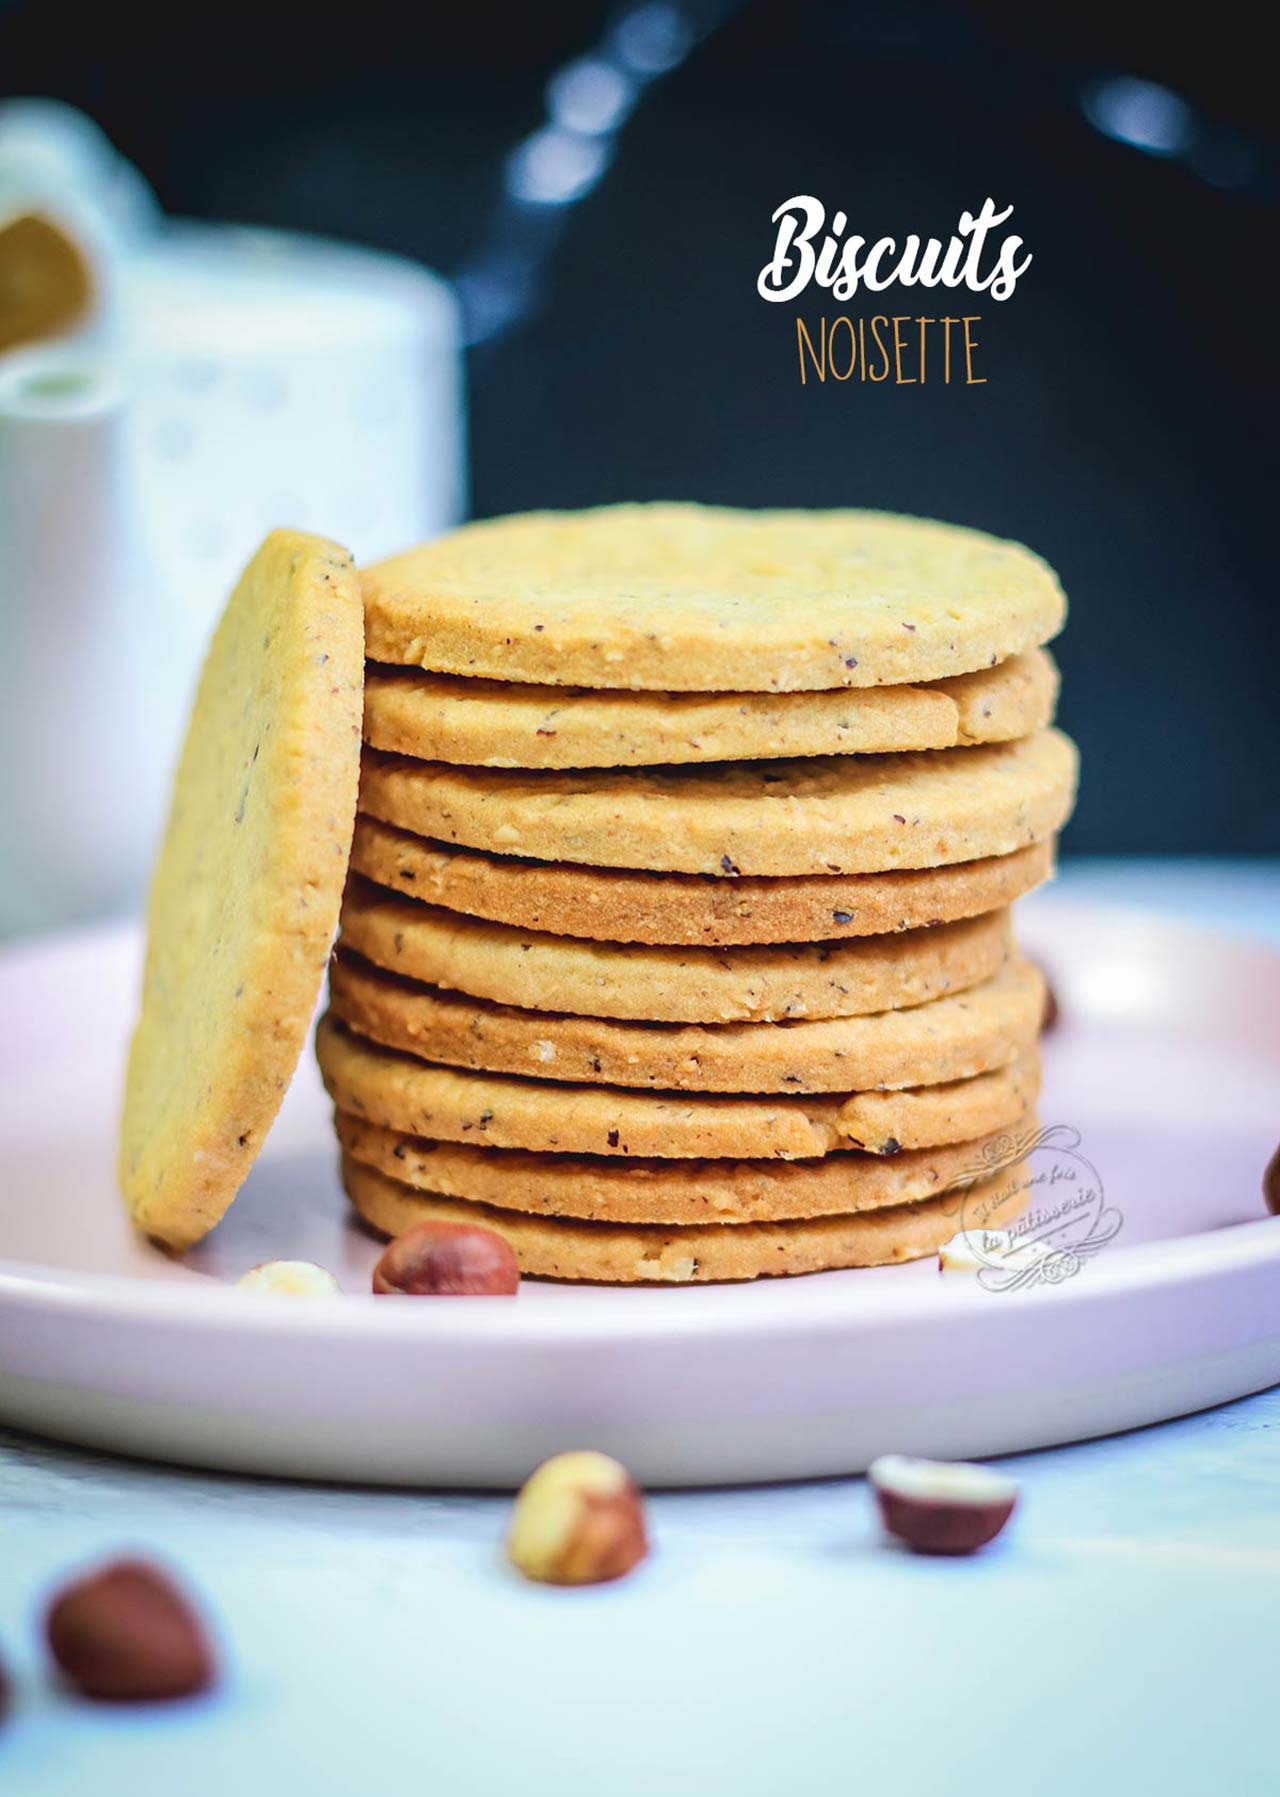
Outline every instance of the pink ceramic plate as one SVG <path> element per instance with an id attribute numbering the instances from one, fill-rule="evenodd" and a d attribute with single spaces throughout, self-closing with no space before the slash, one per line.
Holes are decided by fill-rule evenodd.
<path id="1" fill-rule="evenodd" d="M 1064 1017 L 1048 1046 L 1043 1120 L 1064 1132 L 1037 1155 L 1046 1206 L 1097 1178 L 1102 1189 L 1085 1228 L 1063 1228 L 1056 1276 L 1011 1292 L 925 1264 L 742 1286 L 621 1291 L 527 1285 L 517 1300 L 395 1302 L 364 1296 L 376 1246 L 346 1222 L 324 1096 L 308 1056 L 258 1166 L 217 1236 L 179 1264 L 132 1237 L 113 1186 L 114 1130 L 125 1035 L 133 1007 L 139 945 L 132 932 L 99 932 L 13 950 L 0 958 L 5 1033 L 0 1088 L 0 1420 L 50 1435 L 143 1455 L 272 1474 L 441 1485 L 511 1486 L 548 1452 L 579 1444 L 615 1452 L 648 1484 L 743 1481 L 859 1471 L 880 1451 L 972 1456 L 1030 1448 L 1155 1421 L 1280 1383 L 1280 1220 L 1265 1217 L 1258 1182 L 1276 1140 L 1280 1061 L 1280 958 L 1263 948 L 1046 893 L 1021 907 L 1024 937 L 1053 973 Z M 271 1257 L 311 1258 L 335 1271 L 349 1297 L 314 1303 L 247 1296 L 228 1283 L 250 1265 Z"/>

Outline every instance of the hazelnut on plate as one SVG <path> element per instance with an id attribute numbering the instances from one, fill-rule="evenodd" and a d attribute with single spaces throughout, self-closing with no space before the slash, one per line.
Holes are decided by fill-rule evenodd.
<path id="1" fill-rule="evenodd" d="M 258 1264 L 236 1280 L 236 1289 L 292 1298 L 312 1298 L 333 1296 L 339 1292 L 338 1282 L 332 1274 L 314 1263 L 294 1260 L 277 1260 Z"/>
<path id="2" fill-rule="evenodd" d="M 507 1557 L 520 1572 L 533 1581 L 561 1585 L 595 1584 L 619 1578 L 633 1569 L 648 1553 L 643 1495 L 624 1467 L 608 1456 L 594 1451 L 575 1451 L 554 1456 L 536 1469 L 516 1498 L 506 1543 Z"/>
<path id="3" fill-rule="evenodd" d="M 1280 1147 L 1277 1147 L 1265 1171 L 1263 1181 L 1263 1192 L 1264 1202 L 1269 1213 L 1280 1217 Z"/>
<path id="4" fill-rule="evenodd" d="M 1050 1251 L 1040 1242 L 1020 1237 L 1008 1230 L 979 1228 L 960 1232 L 938 1248 L 939 1272 L 976 1274 L 986 1270 L 1015 1273 L 1036 1265 Z"/>
<path id="5" fill-rule="evenodd" d="M 146 1561 L 120 1559 L 72 1581 L 54 1598 L 46 1616 L 46 1633 L 52 1656 L 67 1680 L 86 1696 L 107 1701 L 150 1701 L 190 1696 L 207 1688 L 215 1679 L 214 1655 L 206 1630 L 194 1606 L 165 1571 Z"/>
<path id="6" fill-rule="evenodd" d="M 1018 1492 L 1016 1484 L 996 1470 L 983 1466 L 890 1455 L 875 1460 L 867 1472 L 886 1531 L 917 1553 L 933 1555 L 967 1555 L 987 1544 L 1001 1532 L 1015 1508 Z"/>
<path id="7" fill-rule="evenodd" d="M 372 1285 L 375 1295 L 445 1296 L 468 1295 L 516 1295 L 520 1280 L 518 1260 L 509 1243 L 495 1231 L 472 1225 L 425 1221 L 392 1240 L 374 1267 Z"/>

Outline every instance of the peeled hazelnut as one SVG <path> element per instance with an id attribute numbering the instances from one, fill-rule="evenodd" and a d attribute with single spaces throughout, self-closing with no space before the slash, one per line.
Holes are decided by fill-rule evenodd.
<path id="1" fill-rule="evenodd" d="M 1032 1240 L 1024 1240 L 1007 1230 L 979 1228 L 975 1230 L 961 1231 L 938 1249 L 939 1271 L 946 1273 L 976 1274 L 989 1269 L 1004 1272 L 1018 1272 L 1044 1258 L 1047 1252 L 1043 1244 Z"/>
<path id="2" fill-rule="evenodd" d="M 553 1457 L 537 1468 L 516 1497 L 505 1548 L 512 1564 L 531 1581 L 561 1585 L 604 1583 L 630 1572 L 648 1552 L 643 1495 L 624 1467 L 609 1457 L 594 1451 L 574 1451 Z"/>
<path id="3" fill-rule="evenodd" d="M 987 1467 L 891 1455 L 878 1458 L 867 1471 L 885 1529 L 915 1552 L 932 1555 L 967 1555 L 987 1544 L 1000 1533 L 1015 1508 L 1018 1490 L 1014 1482 Z"/>
<path id="4" fill-rule="evenodd" d="M 339 1292 L 338 1282 L 332 1274 L 314 1263 L 305 1261 L 277 1260 L 258 1264 L 236 1280 L 236 1289 L 294 1298 L 316 1298 L 333 1296 Z"/>
<path id="5" fill-rule="evenodd" d="M 1269 1162 L 1263 1177 L 1263 1196 L 1268 1213 L 1280 1217 L 1280 1147 L 1278 1147 Z"/>
<path id="6" fill-rule="evenodd" d="M 46 1617 L 46 1631 L 53 1657 L 66 1678 L 88 1697 L 111 1701 L 145 1701 L 186 1697 L 209 1687 L 215 1676 L 213 1653 L 203 1623 L 187 1598 L 163 1570 L 146 1562 L 121 1559 L 69 1584 L 54 1600 Z"/>
<path id="7" fill-rule="evenodd" d="M 378 1295 L 516 1295 L 520 1278 L 517 1257 L 508 1242 L 496 1232 L 476 1226 L 428 1221 L 418 1224 L 391 1242 L 374 1267 L 372 1289 Z"/>

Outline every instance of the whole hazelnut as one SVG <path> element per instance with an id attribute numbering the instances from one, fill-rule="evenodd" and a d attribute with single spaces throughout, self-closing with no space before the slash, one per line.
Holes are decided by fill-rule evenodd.
<path id="1" fill-rule="evenodd" d="M 143 1701 L 178 1698 L 204 1691 L 215 1678 L 214 1654 L 201 1619 L 185 1595 L 162 1569 L 145 1561 L 121 1559 L 69 1583 L 54 1599 L 46 1616 L 46 1632 L 52 1654 L 63 1675 L 86 1696 L 107 1701 Z"/>
<path id="2" fill-rule="evenodd" d="M 332 1274 L 314 1263 L 294 1260 L 276 1260 L 258 1264 L 236 1280 L 236 1289 L 292 1298 L 315 1298 L 332 1296 L 339 1293 L 338 1282 Z"/>
<path id="3" fill-rule="evenodd" d="M 1060 1020 L 1060 1006 L 1054 985 L 1049 979 L 1046 971 L 1041 965 L 1040 970 L 1045 982 L 1044 996 L 1040 1028 L 1042 1034 L 1047 1034 L 1056 1029 Z"/>
<path id="4" fill-rule="evenodd" d="M 1280 1147 L 1277 1147 L 1268 1164 L 1263 1177 L 1263 1192 L 1264 1202 L 1269 1213 L 1280 1217 Z"/>
<path id="5" fill-rule="evenodd" d="M 869 1467 L 868 1478 L 876 1496 L 885 1529 L 915 1552 L 932 1555 L 967 1555 L 995 1539 L 1008 1521 L 1017 1501 L 1017 1484 L 988 1467 L 891 1455 L 879 1458 Z"/>
<path id="6" fill-rule="evenodd" d="M 506 1542 L 508 1559 L 527 1579 L 559 1585 L 595 1584 L 619 1578 L 633 1569 L 648 1553 L 643 1495 L 624 1467 L 608 1456 L 594 1451 L 575 1451 L 554 1456 L 536 1469 L 516 1498 Z"/>
<path id="7" fill-rule="evenodd" d="M 425 1221 L 393 1240 L 373 1268 L 372 1292 L 381 1295 L 448 1296 L 459 1295 L 516 1295 L 520 1279 L 517 1257 L 508 1242 L 497 1232 L 473 1225 Z"/>

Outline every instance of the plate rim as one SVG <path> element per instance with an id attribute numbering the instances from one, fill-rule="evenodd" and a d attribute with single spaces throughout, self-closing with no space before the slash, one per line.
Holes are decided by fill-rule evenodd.
<path id="1" fill-rule="evenodd" d="M 1114 1249 L 1089 1269 L 1087 1280 L 1035 1285 L 1018 1292 L 993 1294 L 965 1275 L 866 1290 L 850 1303 L 848 1277 L 874 1269 L 843 1269 L 806 1279 L 804 1308 L 736 1309 L 712 1318 L 704 1309 L 718 1294 L 756 1287 L 759 1282 L 736 1282 L 728 1286 L 626 1288 L 626 1307 L 605 1319 L 596 1305 L 539 1308 L 533 1317 L 508 1298 L 443 1307 L 380 1303 L 372 1293 L 345 1292 L 307 1302 L 265 1294 L 247 1294 L 221 1282 L 167 1282 L 88 1272 L 75 1276 L 0 1259 L 0 1311 L 31 1309 L 65 1312 L 103 1324 L 197 1325 L 209 1329 L 325 1337 L 405 1336 L 424 1339 L 477 1335 L 491 1343 L 554 1337 L 557 1342 L 643 1339 L 792 1333 L 797 1327 L 816 1333 L 850 1333 L 916 1322 L 957 1320 L 998 1298 L 1009 1304 L 1009 1315 L 1045 1307 L 1122 1301 L 1136 1293 L 1247 1274 L 1273 1261 L 1280 1271 L 1280 1219 L 1265 1216 L 1196 1235 Z M 697 1294 L 699 1306 L 670 1304 L 674 1290 Z M 591 1285 L 585 1293 L 602 1300 L 622 1294 L 606 1285 Z"/>

